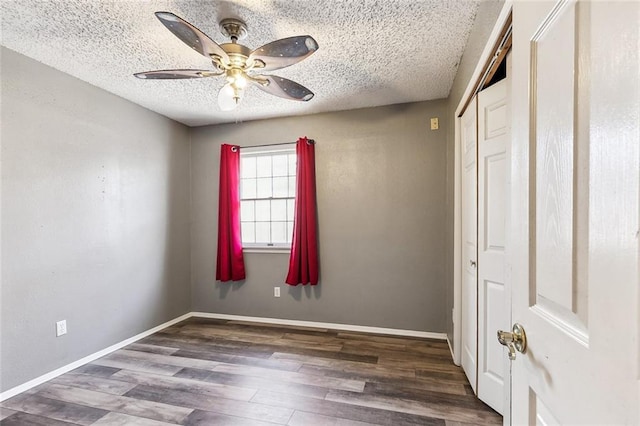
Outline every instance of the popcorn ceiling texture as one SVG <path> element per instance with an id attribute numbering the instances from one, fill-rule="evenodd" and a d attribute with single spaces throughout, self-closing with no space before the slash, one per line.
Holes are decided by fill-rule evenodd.
<path id="1" fill-rule="evenodd" d="M 10 0 L 1 0 L 0 5 L 1 25 L 0 44 L 43 63 L 189 126 L 195 126 L 342 110 L 443 98 L 448 97 L 479 3 L 469 0 L 265 0 L 207 1 L 185 0 L 166 1 Z M 312 56 L 297 64 L 272 73 L 298 82 L 312 90 L 316 96 L 309 102 L 290 101 L 267 94 L 255 87 L 249 87 L 241 104 L 235 111 L 221 112 L 217 104 L 217 92 L 225 82 L 223 76 L 194 80 L 153 81 L 136 79 L 132 73 L 160 69 L 183 68 L 211 69 L 212 65 L 208 59 L 191 50 L 164 27 L 154 15 L 154 11 L 170 11 L 196 26 L 218 43 L 229 42 L 218 30 L 218 23 L 222 18 L 237 17 L 245 21 L 249 30 L 248 35 L 241 43 L 253 49 L 279 38 L 308 34 L 316 39 L 320 47 Z"/>

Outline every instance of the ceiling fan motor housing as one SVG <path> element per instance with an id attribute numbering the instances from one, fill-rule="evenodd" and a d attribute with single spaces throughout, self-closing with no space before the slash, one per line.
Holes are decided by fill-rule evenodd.
<path id="1" fill-rule="evenodd" d="M 235 43 L 226 43 L 219 46 L 228 54 L 231 66 L 238 66 L 243 68 L 249 55 L 251 54 L 251 49 L 243 45 Z"/>
<path id="2" fill-rule="evenodd" d="M 246 24 L 241 20 L 234 18 L 227 18 L 220 21 L 219 26 L 221 33 L 233 40 L 240 40 L 244 39 L 247 35 L 248 30 Z"/>

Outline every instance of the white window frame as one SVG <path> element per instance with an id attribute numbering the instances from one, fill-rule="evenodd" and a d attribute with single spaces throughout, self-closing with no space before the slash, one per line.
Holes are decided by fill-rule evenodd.
<path id="1" fill-rule="evenodd" d="M 279 154 L 296 154 L 295 144 L 291 146 L 257 147 L 243 147 L 240 151 L 240 211 L 241 229 L 244 223 L 258 221 L 243 221 L 242 214 L 242 200 L 251 200 L 258 201 L 283 199 L 290 200 L 295 206 L 295 188 L 293 196 L 281 197 L 257 197 L 257 189 L 255 198 L 243 198 L 243 171 L 242 169 L 243 157 L 273 156 Z M 276 252 L 274 253 L 291 251 L 291 243 L 248 243 L 243 240 L 242 244 L 244 252 Z M 295 176 L 295 169 L 292 174 Z M 291 212 L 287 212 L 288 217 Z M 291 170 L 288 175 L 291 176 Z M 271 177 L 273 180 L 273 172 Z M 292 238 L 291 234 L 288 238 Z"/>

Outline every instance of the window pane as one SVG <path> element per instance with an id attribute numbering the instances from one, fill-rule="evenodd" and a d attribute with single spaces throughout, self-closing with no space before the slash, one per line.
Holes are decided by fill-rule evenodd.
<path id="1" fill-rule="evenodd" d="M 297 158 L 296 154 L 289 154 L 288 157 L 288 161 L 289 165 L 288 170 L 288 175 L 294 176 L 296 173 L 296 158 Z"/>
<path id="2" fill-rule="evenodd" d="M 257 198 L 268 198 L 272 197 L 272 178 L 257 178 Z"/>
<path id="3" fill-rule="evenodd" d="M 263 245 L 291 243 L 293 230 L 293 221 L 295 205 L 297 155 L 292 151 L 277 151 L 272 152 L 248 153 L 241 154 L 240 160 L 241 174 L 240 190 L 241 198 L 240 212 L 242 237 L 243 243 Z"/>
<path id="4" fill-rule="evenodd" d="M 286 222 L 271 222 L 272 243 L 287 243 L 286 226 Z"/>
<path id="5" fill-rule="evenodd" d="M 293 230 L 293 222 L 287 222 L 287 242 L 290 243 L 292 242 Z"/>
<path id="6" fill-rule="evenodd" d="M 241 199 L 247 199 L 256 198 L 256 179 L 241 179 Z"/>
<path id="7" fill-rule="evenodd" d="M 257 200 L 255 203 L 255 217 L 256 221 L 271 221 L 270 208 L 270 200 Z"/>
<path id="8" fill-rule="evenodd" d="M 287 220 L 289 221 L 293 221 L 294 217 L 295 205 L 295 201 L 294 199 L 290 199 L 288 200 L 287 201 Z"/>
<path id="9" fill-rule="evenodd" d="M 296 180 L 295 176 L 288 178 L 289 193 L 288 196 L 291 197 L 295 197 L 296 193 Z"/>
<path id="10" fill-rule="evenodd" d="M 287 214 L 286 208 L 287 210 L 286 204 L 287 206 L 287 200 L 271 200 L 271 220 L 276 221 L 287 221 L 286 213 Z"/>
<path id="11" fill-rule="evenodd" d="M 270 243 L 270 222 L 256 222 L 255 226 L 256 230 L 256 236 L 255 243 Z"/>
<path id="12" fill-rule="evenodd" d="M 256 157 L 241 157 L 241 178 L 256 178 Z"/>
<path id="13" fill-rule="evenodd" d="M 254 201 L 241 201 L 241 221 L 255 221 L 255 210 Z"/>
<path id="14" fill-rule="evenodd" d="M 288 179 L 290 178 L 284 177 L 274 177 L 273 180 L 273 197 L 288 197 Z"/>
<path id="15" fill-rule="evenodd" d="M 241 224 L 242 242 L 245 243 L 254 243 L 255 241 L 255 223 L 253 222 L 242 222 Z"/>
<path id="16" fill-rule="evenodd" d="M 275 155 L 271 158 L 273 158 L 273 176 L 287 176 L 288 172 L 288 157 L 285 153 L 285 155 Z"/>
<path id="17" fill-rule="evenodd" d="M 271 165 L 271 156 L 258 156 L 257 159 L 257 177 L 267 177 L 271 176 L 272 172 Z"/>

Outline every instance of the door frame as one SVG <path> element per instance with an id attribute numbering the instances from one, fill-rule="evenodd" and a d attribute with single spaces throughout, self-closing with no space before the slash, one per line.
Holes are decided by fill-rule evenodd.
<path id="1" fill-rule="evenodd" d="M 503 30 L 511 15 L 514 0 L 506 0 L 500 12 L 474 70 L 468 82 L 462 97 L 457 106 L 453 118 L 455 124 L 454 137 L 454 146 L 455 150 L 454 161 L 454 236 L 453 275 L 453 342 L 448 342 L 456 365 L 461 365 L 461 340 L 462 312 L 461 308 L 462 298 L 461 292 L 462 286 L 462 219 L 461 200 L 462 162 L 460 146 L 461 135 L 460 116 L 474 94 L 479 82 L 482 78 L 488 64 L 495 53 L 495 45 L 499 43 Z"/>

